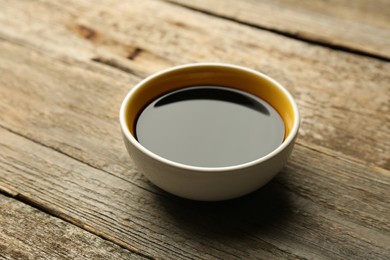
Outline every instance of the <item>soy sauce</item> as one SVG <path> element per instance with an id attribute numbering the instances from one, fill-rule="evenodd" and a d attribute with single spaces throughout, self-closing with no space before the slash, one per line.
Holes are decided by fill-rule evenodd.
<path id="1" fill-rule="evenodd" d="M 284 121 L 275 109 L 265 101 L 249 93 L 225 87 L 213 86 L 193 86 L 174 91 L 164 95 L 151 102 L 140 114 L 136 123 L 135 131 L 137 140 L 146 148 L 152 152 L 164 158 L 175 162 L 192 166 L 207 167 L 221 167 L 237 165 L 252 161 L 262 157 L 273 151 L 283 142 L 285 131 Z"/>

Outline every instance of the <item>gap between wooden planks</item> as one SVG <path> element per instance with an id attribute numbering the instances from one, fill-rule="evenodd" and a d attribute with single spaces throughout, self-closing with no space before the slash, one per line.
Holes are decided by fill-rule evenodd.
<path id="1" fill-rule="evenodd" d="M 390 1 L 370 1 L 360 0 L 352 2 L 348 1 L 299 1 L 295 0 L 265 1 L 244 0 L 239 2 L 232 0 L 209 1 L 205 0 L 169 0 L 168 2 L 197 11 L 257 28 L 274 32 L 285 36 L 319 45 L 353 53 L 377 58 L 386 61 L 390 61 L 390 48 L 388 42 L 390 42 Z"/>
<path id="2" fill-rule="evenodd" d="M 35 53 L 28 50 L 18 54 L 19 51 L 12 52 L 9 48 L 5 47 L 9 55 L 10 59 L 19 57 L 22 59 L 14 61 L 10 60 L 5 62 L 11 68 L 22 74 L 26 73 L 24 77 L 25 82 L 21 79 L 12 81 L 12 73 L 9 78 L 4 79 L 5 86 L 17 87 L 11 91 L 8 90 L 10 104 L 14 103 L 20 105 L 17 100 L 21 97 L 20 103 L 26 102 L 29 113 L 24 115 L 10 111 L 10 115 L 5 121 L 8 125 L 11 124 L 12 128 L 34 139 L 38 138 L 39 142 L 48 144 L 55 149 L 66 154 L 70 154 L 75 158 L 81 158 L 82 161 L 86 161 L 97 168 L 104 168 L 113 172 L 118 176 L 122 176 L 128 174 L 128 177 L 135 179 L 134 184 L 140 185 L 150 190 L 150 186 L 137 174 L 133 175 L 134 171 L 126 173 L 126 167 L 133 167 L 127 163 L 127 155 L 119 147 L 124 148 L 118 138 L 114 138 L 111 140 L 104 140 L 107 136 L 105 135 L 116 131 L 114 126 L 116 119 L 116 110 L 111 108 L 108 112 L 104 112 L 105 108 L 109 107 L 111 103 L 120 104 L 116 102 L 117 96 L 109 98 L 108 102 L 104 93 L 111 94 L 123 87 L 120 91 L 127 92 L 127 82 L 136 82 L 138 78 L 131 79 L 127 75 L 98 67 L 87 63 L 74 62 L 72 58 L 60 60 L 59 68 L 55 68 L 59 54 L 52 50 L 54 43 L 45 47 L 38 47 L 34 38 L 28 38 L 20 39 L 17 34 L 11 36 L 5 36 L 14 42 L 18 42 L 22 47 L 35 48 L 43 50 L 47 47 L 55 58 L 51 59 L 47 59 Z M 295 164 L 303 169 L 300 176 L 305 178 L 303 180 L 297 177 L 296 182 L 292 182 L 292 190 L 296 192 L 302 196 L 319 203 L 326 209 L 333 209 L 336 213 L 333 214 L 349 217 L 361 213 L 365 213 L 361 216 L 355 216 L 353 221 L 367 226 L 371 229 L 377 227 L 383 227 L 387 230 L 389 229 L 384 224 L 386 219 L 382 220 L 380 218 L 386 206 L 385 201 L 382 208 L 380 205 L 377 209 L 371 209 L 368 204 L 373 201 L 372 199 L 379 200 L 375 195 L 381 193 L 388 183 L 386 176 L 387 172 L 377 168 L 365 167 L 359 164 L 351 164 L 347 167 L 339 161 L 337 165 L 346 169 L 350 169 L 349 172 L 340 172 L 340 169 L 329 167 L 335 163 L 333 159 L 326 170 L 322 169 L 320 160 L 314 165 L 319 165 L 319 170 L 309 164 L 316 162 L 311 159 L 307 164 Z M 294 248 L 282 241 L 275 243 L 273 242 L 264 248 L 272 253 L 279 252 L 283 252 L 283 255 L 293 254 L 310 256 L 311 254 L 318 255 L 329 253 L 339 253 L 330 251 L 331 243 L 327 244 L 328 251 L 316 247 L 316 245 L 311 245 L 312 241 L 305 241 L 304 246 L 294 252 Z M 99 47 L 108 53 L 104 59 L 112 61 L 115 64 L 121 64 L 126 67 L 142 70 L 142 67 L 123 60 L 122 52 L 115 53 L 116 49 L 122 50 L 126 45 L 119 40 L 121 36 L 114 36 L 114 44 L 109 42 L 110 38 L 101 41 L 93 40 L 94 48 Z M 329 198 L 343 194 L 343 192 L 337 190 L 340 184 L 338 177 L 344 178 L 343 182 L 347 187 L 348 193 L 345 193 L 353 198 L 345 197 L 339 198 L 339 201 L 333 202 L 328 202 Z M 38 90 L 42 89 L 58 100 L 61 100 L 60 109 L 52 111 L 46 109 L 56 108 L 56 103 L 46 99 L 44 95 L 37 95 L 39 91 L 35 91 L 34 88 Z M 146 54 L 139 54 L 135 61 L 141 63 L 146 61 L 153 65 L 153 57 L 164 57 L 162 55 L 151 52 L 149 59 L 146 50 Z M 358 180 L 363 180 L 367 172 L 374 173 L 378 178 L 374 180 L 369 179 L 370 186 L 380 185 L 371 191 Z M 94 100 L 88 99 L 89 94 L 93 94 L 92 86 L 98 89 L 103 96 L 99 96 L 94 111 L 89 111 Z M 325 182 L 315 183 L 319 175 L 323 177 L 332 171 L 336 171 L 336 175 L 331 175 L 333 185 L 327 186 L 329 179 L 325 178 Z M 99 129 L 90 128 L 80 125 L 80 120 L 86 120 L 82 122 L 96 122 Z M 337 157 L 338 153 L 333 150 L 325 149 L 318 143 L 314 141 L 309 145 L 312 147 L 316 145 L 321 149 L 329 152 Z M 347 206 L 357 198 L 363 199 L 358 208 L 353 207 L 341 208 Z M 90 152 L 107 144 L 107 151 L 102 151 L 102 154 L 97 155 Z M 46 127 L 52 132 L 48 133 L 36 133 L 34 129 L 38 127 Z M 298 162 L 305 162 L 305 156 L 312 153 L 305 151 L 295 160 Z M 62 50 L 62 56 L 72 56 L 73 49 L 68 53 L 72 45 Z M 239 232 L 241 226 L 232 219 L 227 220 L 234 223 L 232 232 Z M 75 144 L 77 140 L 83 145 L 87 145 L 87 147 L 68 147 Z M 352 248 L 361 246 L 365 246 L 364 241 L 346 248 Z M 383 253 L 379 241 L 379 246 L 373 252 L 378 254 Z M 214 250 L 211 254 L 217 255 L 217 250 L 223 250 L 223 247 L 216 246 Z M 155 251 L 149 248 L 146 248 L 151 252 L 158 255 L 162 249 L 155 249 Z M 197 244 L 200 240 L 192 244 L 192 250 L 202 247 Z M 307 177 L 305 173 L 319 171 L 316 175 Z M 69 82 L 64 77 L 71 75 L 76 78 Z M 113 77 L 121 83 L 114 84 L 109 82 Z M 344 226 L 355 227 L 350 223 L 348 224 L 342 223 L 344 230 L 349 230 Z M 246 255 L 242 252 L 236 252 L 232 251 L 225 253 Z M 378 216 L 373 216 L 370 210 L 374 210 L 378 211 Z M 24 129 L 22 122 L 33 128 L 31 129 Z M 74 128 L 72 125 L 81 127 L 81 133 Z M 88 44 L 84 52 L 89 55 L 89 49 Z M 27 89 L 23 88 L 23 82 L 29 87 L 33 89 Z M 49 71 L 51 75 L 43 76 L 45 71 Z M 282 180 L 283 184 L 288 183 L 289 178 Z M 102 232 L 106 236 L 110 236 L 111 232 Z M 76 111 L 70 112 L 64 112 L 69 108 Z M 124 154 L 122 158 L 117 158 L 117 154 Z M 34 193 L 34 197 L 43 196 L 38 193 Z M 177 238 L 172 240 L 170 243 L 177 243 Z M 360 231 L 365 230 L 362 226 L 358 226 Z M 345 151 L 341 151 L 341 155 L 345 157 Z M 158 211 L 154 214 L 158 216 L 162 213 Z M 263 251 L 255 247 L 257 253 Z M 92 26 L 88 26 L 82 25 L 87 28 L 95 28 Z M 298 222 L 300 227 L 303 228 L 302 222 Z M 107 155 L 108 165 L 106 165 L 105 159 Z M 314 223 L 320 219 L 314 217 Z M 87 35 L 82 39 L 92 37 Z M 18 93 L 18 87 L 23 94 Z M 80 104 L 80 101 L 86 102 L 86 104 Z M 170 224 L 170 218 L 165 219 Z M 355 236 L 360 233 L 355 230 Z M 315 189 L 322 188 L 322 192 Z M 162 230 L 154 229 L 158 233 Z M 71 65 L 70 71 L 66 68 Z M 360 191 L 362 186 L 365 192 Z M 354 191 L 357 197 L 352 196 Z M 309 208 L 302 207 L 310 212 Z M 73 93 L 77 90 L 79 95 Z M 70 35 L 71 42 L 77 39 L 72 39 Z M 37 67 L 30 71 L 29 68 Z M 291 170 L 296 174 L 296 169 Z M 218 217 L 219 212 L 214 212 Z M 51 136 L 54 133 L 59 136 Z M 148 247 L 145 243 L 142 247 Z M 69 29 L 68 34 L 73 31 Z M 366 110 L 373 110 L 370 107 Z M 57 185 L 64 185 L 64 182 Z M 274 229 L 274 236 L 277 234 Z M 31 79 L 35 77 L 35 82 Z M 110 99 L 115 99 L 115 103 Z M 43 101 L 43 106 L 39 106 Z M 92 117 L 89 121 L 87 117 Z M 144 205 L 142 203 L 134 205 Z M 66 207 L 64 211 L 69 211 Z M 264 242 L 259 244 L 264 246 Z M 127 243 L 127 247 L 132 245 Z M 255 212 L 256 216 L 260 213 Z M 309 108 L 312 107 L 309 102 Z M 91 20 L 89 23 L 94 24 Z M 97 35 L 101 36 L 101 32 Z M 10 55 L 14 53 L 18 55 Z M 66 71 L 65 75 L 61 75 Z M 95 74 L 103 74 L 98 76 Z M 62 86 L 60 90 L 58 86 Z M 43 115 L 43 119 L 39 118 Z M 258 198 L 254 201 L 258 202 Z M 250 206 L 250 202 L 246 205 Z M 190 210 L 190 214 L 194 213 Z M 143 62 L 142 58 L 146 59 Z M 359 66 L 354 67 L 359 69 Z M 59 119 L 55 120 L 56 116 Z M 245 229 L 249 228 L 246 225 Z M 286 206 L 284 202 L 282 205 Z M 256 222 L 257 225 L 261 224 Z M 339 247 L 338 250 L 342 251 Z M 164 30 L 168 31 L 168 28 Z M 295 176 L 290 174 L 289 176 Z M 53 84 L 53 86 L 48 85 Z"/>

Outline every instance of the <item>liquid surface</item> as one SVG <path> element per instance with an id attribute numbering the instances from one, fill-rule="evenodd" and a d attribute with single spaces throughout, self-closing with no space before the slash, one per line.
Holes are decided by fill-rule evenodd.
<path id="1" fill-rule="evenodd" d="M 189 87 L 169 93 L 157 99 L 148 105 L 140 114 L 136 124 L 136 138 L 143 146 L 152 152 L 166 159 L 187 165 L 203 167 L 221 167 L 237 165 L 255 160 L 264 156 L 276 149 L 283 142 L 285 130 L 283 120 L 275 109 L 262 99 L 248 93 L 224 87 L 205 86 Z"/>

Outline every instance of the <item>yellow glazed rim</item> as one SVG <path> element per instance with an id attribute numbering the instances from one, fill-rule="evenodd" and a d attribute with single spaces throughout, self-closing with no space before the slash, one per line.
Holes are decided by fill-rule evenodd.
<path id="1" fill-rule="evenodd" d="M 259 72 L 239 66 L 219 63 L 197 63 L 174 67 L 157 73 L 148 77 L 139 83 L 128 93 L 123 102 L 120 111 L 120 122 L 122 130 L 127 139 L 143 152 L 152 157 L 158 160 L 176 167 L 196 170 L 213 171 L 226 171 L 253 165 L 268 159 L 283 150 L 288 144 L 292 142 L 297 134 L 300 120 L 297 106 L 290 93 L 281 85 L 269 77 Z M 155 154 L 144 147 L 135 139 L 135 124 L 139 114 L 144 108 L 147 105 L 158 97 L 166 93 L 182 88 L 197 85 L 217 85 L 236 89 L 248 92 L 263 99 L 273 106 L 280 113 L 285 125 L 285 135 L 283 143 L 272 152 L 265 156 L 250 162 L 233 166 L 223 167 L 202 167 L 192 166 L 174 162 Z"/>

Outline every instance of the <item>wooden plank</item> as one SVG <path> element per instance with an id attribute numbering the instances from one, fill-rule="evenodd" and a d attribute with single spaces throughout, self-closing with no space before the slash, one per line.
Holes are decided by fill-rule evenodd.
<path id="1" fill-rule="evenodd" d="M 339 171 L 328 179 L 324 176 L 311 176 L 317 172 L 308 172 L 307 166 L 301 164 L 301 170 L 287 168 L 274 182 L 257 192 L 241 199 L 220 203 L 200 203 L 182 200 L 160 192 L 153 193 L 128 180 L 119 178 L 88 166 L 8 131 L 0 129 L 1 135 L 4 139 L 0 147 L 1 185 L 6 185 L 9 190 L 17 190 L 17 196 L 30 198 L 34 204 L 45 205 L 53 214 L 143 255 L 166 258 L 237 258 L 270 257 L 285 258 L 289 257 L 316 258 L 336 257 L 344 258 L 353 254 L 365 258 L 385 259 L 390 252 L 387 246 L 390 241 L 389 214 L 389 203 L 376 195 L 388 196 L 389 176 L 385 176 L 386 183 L 365 180 L 366 186 L 359 186 L 359 177 L 348 176 Z M 333 163 L 333 159 L 298 147 L 299 152 L 316 158 L 324 163 L 322 167 L 330 167 Z M 348 178 L 348 182 L 340 184 L 338 177 Z M 348 168 L 353 173 L 354 167 L 350 164 Z M 314 201 L 316 192 L 321 197 Z M 362 169 L 379 175 L 371 169 Z"/>
<path id="2" fill-rule="evenodd" d="M 389 202 L 383 199 L 389 196 L 389 174 L 386 153 L 388 147 L 387 116 L 388 107 L 386 63 L 320 48 L 301 43 L 157 2 L 113 2 L 109 8 L 100 5 L 92 6 L 71 2 L 65 7 L 52 3 L 26 2 L 27 7 L 17 1 L 4 6 L 16 21 L 2 16 L 0 59 L 0 69 L 1 117 L 0 185 L 2 190 L 28 198 L 66 220 L 130 249 L 151 256 L 166 258 L 203 258 L 262 257 L 346 258 L 353 254 L 369 258 L 387 258 L 389 239 Z M 140 75 L 174 64 L 208 59 L 237 63 L 265 71 L 287 85 L 297 98 L 304 118 L 300 139 L 290 163 L 274 182 L 256 193 L 242 199 L 218 204 L 196 203 L 171 197 L 152 186 L 140 175 L 129 161 L 121 140 L 117 120 L 120 101 L 128 90 L 140 78 L 120 70 Z M 42 15 L 33 20 L 28 17 L 31 10 Z M 138 47 L 143 50 L 134 58 L 133 54 Z M 206 42 L 205 49 L 192 48 Z M 144 13 L 155 13 L 146 21 Z M 257 42 L 265 42 L 266 47 L 258 47 Z M 178 16 L 187 18 L 183 24 Z M 348 135 L 349 144 L 342 140 Z M 233 34 L 224 37 L 226 30 Z M 248 44 L 245 48 L 237 40 Z M 108 68 L 107 64 L 121 70 Z"/>
<path id="3" fill-rule="evenodd" d="M 351 2 L 346 0 L 328 1 L 304 1 L 290 0 L 266 1 L 246 0 L 238 2 L 234 0 L 209 1 L 205 0 L 168 0 L 170 2 L 202 12 L 232 20 L 292 37 L 355 52 L 378 57 L 386 60 L 390 60 L 390 1 L 382 1 L 378 0 L 372 1 L 360 0 Z"/>
<path id="4" fill-rule="evenodd" d="M 131 75 L 95 64 L 72 60 L 62 60 L 44 55 L 13 44 L 2 42 L 0 46 L 2 79 L 0 83 L 2 97 L 6 97 L 2 103 L 0 161 L 0 189 L 25 198 L 68 221 L 131 250 L 148 256 L 167 258 L 243 258 L 263 256 L 269 258 L 301 257 L 305 258 L 348 257 L 352 252 L 364 257 L 385 258 L 389 252 L 386 246 L 389 242 L 389 202 L 382 199 L 389 196 L 390 177 L 387 170 L 341 159 L 298 145 L 289 165 L 274 182 L 257 192 L 239 200 L 216 204 L 190 202 L 167 195 L 148 183 L 128 161 L 114 117 L 116 92 L 125 91 L 122 80 L 134 80 Z M 81 150 L 64 147 L 79 145 Z M 110 168 L 104 165 L 106 161 L 113 164 Z M 93 102 L 93 110 L 87 110 Z"/>
<path id="5" fill-rule="evenodd" d="M 25 204 L 0 194 L 0 258 L 7 259 L 93 259 L 146 259 L 114 244 L 60 219 L 53 217 Z"/>
<path id="6" fill-rule="evenodd" d="M 390 143 L 389 123 L 390 97 L 388 88 L 390 64 L 372 59 L 334 51 L 287 39 L 270 33 L 248 28 L 201 14 L 154 1 L 136 2 L 124 2 L 115 0 L 92 6 L 79 1 L 69 2 L 66 8 L 50 2 L 28 2 L 24 5 L 19 1 L 4 5 L 6 14 L 19 19 L 10 19 L 0 15 L 0 35 L 18 44 L 57 56 L 69 55 L 87 61 L 95 61 L 143 76 L 172 65 L 191 62 L 210 61 L 228 62 L 246 66 L 263 71 L 283 83 L 293 94 L 297 100 L 303 118 L 299 141 L 306 145 L 320 147 L 324 151 L 355 160 L 361 160 L 390 170 L 388 154 Z M 117 92 L 111 91 L 116 95 L 114 103 L 119 110 L 120 100 L 135 81 L 129 81 L 125 79 Z M 60 149 L 71 149 L 71 141 L 54 144 Z M 41 13 L 40 17 L 31 21 L 29 14 L 30 10 Z M 127 59 L 137 48 L 142 49 L 135 59 Z M 117 112 L 113 109 L 109 111 L 111 119 L 117 117 Z M 153 17 L 146 20 L 144 13 L 154 13 Z M 76 108 L 80 106 L 79 101 L 71 101 Z M 49 34 L 46 29 L 47 23 L 52 26 Z M 110 164 L 104 156 L 105 166 L 110 167 Z M 75 150 L 83 150 L 82 146 L 76 145 Z M 200 49 L 192 46 L 205 46 Z M 109 87 L 114 87 L 112 83 L 108 82 Z M 80 157 L 86 154 L 77 153 Z"/>

